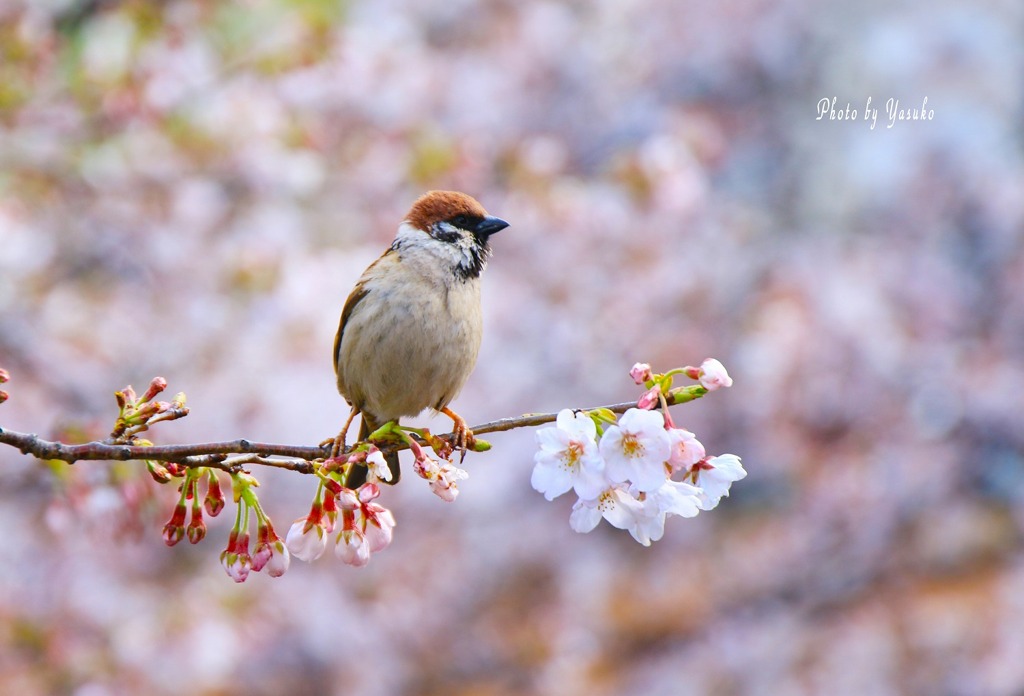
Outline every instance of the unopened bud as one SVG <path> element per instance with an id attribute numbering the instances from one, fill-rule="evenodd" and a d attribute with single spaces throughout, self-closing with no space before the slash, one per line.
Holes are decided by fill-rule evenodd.
<path id="1" fill-rule="evenodd" d="M 596 421 L 597 423 L 616 424 L 617 422 L 617 417 L 614 412 L 607 408 L 598 408 L 586 412 L 586 414 Z"/>
<path id="2" fill-rule="evenodd" d="M 652 379 L 652 372 L 651 367 L 649 364 L 637 362 L 631 369 L 630 374 L 631 377 L 637 385 L 641 385 Z"/>
<path id="3" fill-rule="evenodd" d="M 143 403 L 149 401 L 158 394 L 167 388 L 167 381 L 162 377 L 155 377 L 151 382 L 147 390 L 142 398 Z"/>
<path id="4" fill-rule="evenodd" d="M 9 397 L 9 396 L 5 391 L 1 390 L 0 391 L 0 403 L 2 403 L 6 401 Z"/>
<path id="5" fill-rule="evenodd" d="M 209 477 L 207 491 L 204 501 L 204 508 L 211 517 L 216 517 L 223 509 L 225 505 L 225 499 L 221 488 L 217 476 L 211 472 Z"/>
<path id="6" fill-rule="evenodd" d="M 273 550 L 269 542 L 263 541 L 256 545 L 251 556 L 251 570 L 255 572 L 260 572 L 273 556 Z"/>
<path id="7" fill-rule="evenodd" d="M 732 386 L 733 381 L 724 367 L 721 362 L 713 358 L 708 358 L 702 362 L 698 379 L 703 387 L 709 391 L 713 391 L 719 388 L 727 388 Z"/>
<path id="8" fill-rule="evenodd" d="M 173 478 L 167 468 L 155 461 L 151 460 L 147 460 L 146 463 L 147 469 L 152 478 L 158 483 L 166 484 Z"/>
<path id="9" fill-rule="evenodd" d="M 7 370 L 0 368 L 0 384 L 8 382 L 10 380 L 10 376 Z"/>
<path id="10" fill-rule="evenodd" d="M 661 392 L 661 386 L 657 384 L 645 392 L 640 398 L 637 403 L 637 408 L 644 410 L 649 410 L 655 407 L 659 403 L 659 399 Z"/>
<path id="11" fill-rule="evenodd" d="M 186 513 L 186 507 L 182 504 L 177 504 L 173 512 L 171 519 L 166 523 L 163 529 L 163 539 L 166 545 L 173 546 L 179 542 L 185 535 L 185 529 L 184 525 Z"/>
<path id="12" fill-rule="evenodd" d="M 333 457 L 325 460 L 322 466 L 323 472 L 342 471 L 346 463 L 351 460 L 351 458 L 339 457 Z"/>
<path id="13" fill-rule="evenodd" d="M 194 508 L 192 518 L 186 530 L 188 539 L 191 544 L 197 544 L 205 537 L 207 530 L 205 523 L 202 517 L 201 508 Z"/>
<path id="14" fill-rule="evenodd" d="M 160 412 L 161 412 L 160 404 L 164 402 L 148 402 L 143 405 L 136 411 L 131 420 L 138 423 L 145 423 Z"/>
<path id="15" fill-rule="evenodd" d="M 360 504 L 359 494 L 351 488 L 342 488 L 337 497 L 335 510 L 340 507 L 343 510 L 354 510 L 358 508 Z M 333 507 L 335 502 L 332 498 L 331 502 Z M 325 510 L 327 501 L 325 498 Z"/>

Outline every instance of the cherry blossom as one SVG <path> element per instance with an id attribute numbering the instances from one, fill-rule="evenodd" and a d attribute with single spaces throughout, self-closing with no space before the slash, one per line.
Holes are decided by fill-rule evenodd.
<path id="1" fill-rule="evenodd" d="M 604 463 L 599 454 L 596 440 L 596 427 L 594 421 L 584 413 L 563 409 L 557 416 L 556 427 L 537 430 L 536 436 L 540 449 L 534 456 L 535 464 L 531 478 L 532 487 L 550 501 L 573 488 L 581 498 L 594 499 L 608 486 L 604 476 Z"/>
<path id="2" fill-rule="evenodd" d="M 601 493 L 593 499 L 586 499 L 580 498 L 575 504 L 570 515 L 570 525 L 573 530 L 580 533 L 587 533 L 596 528 L 602 518 L 606 519 L 614 526 L 621 529 L 626 529 L 639 511 L 640 502 L 628 493 L 623 486 L 612 486 Z"/>
<path id="3" fill-rule="evenodd" d="M 436 478 L 430 481 L 430 487 L 432 491 L 436 495 L 447 502 L 454 502 L 459 492 L 457 485 L 457 481 L 466 479 L 469 475 L 467 471 L 457 467 L 447 461 L 441 466 Z"/>
<path id="4" fill-rule="evenodd" d="M 366 457 L 366 465 L 368 469 L 367 480 L 374 482 L 379 481 L 390 482 L 392 479 L 392 473 L 381 451 L 372 444 L 370 450 Z"/>
<path id="5" fill-rule="evenodd" d="M 683 471 L 688 472 L 695 464 L 707 455 L 704 447 L 692 432 L 681 428 L 672 428 L 667 431 L 669 436 L 671 446 L 670 455 L 667 462 L 673 472 Z"/>
<path id="6" fill-rule="evenodd" d="M 746 477 L 747 473 L 743 468 L 739 457 L 731 453 L 710 458 L 703 459 L 694 466 L 693 470 L 696 483 L 701 491 L 701 507 L 705 510 L 712 510 L 717 506 L 721 498 L 728 495 L 732 483 Z"/>
<path id="7" fill-rule="evenodd" d="M 458 495 L 457 481 L 468 478 L 468 472 L 455 466 L 449 462 L 439 463 L 420 450 L 416 454 L 416 458 L 414 462 L 414 471 L 422 478 L 428 481 L 432 492 L 446 502 L 454 502 Z"/>
<path id="8" fill-rule="evenodd" d="M 660 487 L 667 476 L 665 464 L 669 457 L 671 448 L 669 436 L 664 427 L 664 418 L 660 412 L 633 408 L 626 411 L 616 425 L 609 427 L 600 441 L 599 450 L 606 463 L 606 472 L 611 481 L 617 483 L 629 481 L 639 491 L 644 492 Z"/>

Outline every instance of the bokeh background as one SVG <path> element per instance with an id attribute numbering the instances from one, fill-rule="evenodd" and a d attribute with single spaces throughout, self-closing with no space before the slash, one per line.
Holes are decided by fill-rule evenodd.
<path id="1" fill-rule="evenodd" d="M 701 4 L 644 0 L 552 1 L 254 0 L 232 3 L 197 0 L 7 0 L 0 4 L 0 364 L 12 373 L 0 426 L 81 441 L 106 435 L 114 415 L 113 390 L 161 375 L 188 394 L 192 415 L 154 431 L 161 444 L 239 438 L 312 445 L 336 431 L 346 410 L 332 383 L 331 346 L 341 307 L 356 277 L 386 247 L 411 200 L 430 187 L 464 189 L 514 225 L 497 237 L 483 289 L 487 329 L 478 368 L 455 405 L 473 424 L 513 414 L 619 402 L 638 395 L 626 372 L 636 360 L 666 369 L 718 356 L 729 368 L 736 386 L 673 411 L 715 453 L 739 453 L 750 473 L 714 513 L 669 521 L 666 537 L 648 549 L 606 525 L 586 537 L 568 529 L 569 495 L 550 504 L 529 487 L 534 435 L 527 429 L 493 436 L 493 452 L 470 457 L 459 501 L 445 505 L 413 476 L 384 494 L 399 523 L 394 545 L 357 571 L 328 556 L 275 580 L 259 574 L 235 585 L 217 563 L 232 514 L 216 519 L 204 544 L 166 549 L 159 536 L 175 497 L 128 464 L 47 465 L 0 448 L 0 692 L 7 694 L 540 694 L 1003 695 L 1024 694 L 1024 6 L 1010 0 L 865 3 L 738 0 Z M 315 485 L 308 477 L 258 469 L 263 503 L 282 531 L 306 510 Z M 887 122 L 887 99 L 933 112 L 929 120 Z M 857 120 L 817 119 L 818 101 L 835 97 Z M 880 111 L 875 128 L 863 116 L 868 97 Z"/>

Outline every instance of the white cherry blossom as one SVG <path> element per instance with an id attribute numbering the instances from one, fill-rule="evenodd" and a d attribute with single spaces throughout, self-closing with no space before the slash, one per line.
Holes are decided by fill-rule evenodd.
<path id="1" fill-rule="evenodd" d="M 683 471 L 687 472 L 698 462 L 706 456 L 706 450 L 693 433 L 681 428 L 672 428 L 667 431 L 669 436 L 671 446 L 670 455 L 667 462 L 673 472 Z"/>
<path id="2" fill-rule="evenodd" d="M 534 456 L 535 464 L 531 478 L 532 487 L 550 501 L 573 488 L 581 498 L 595 499 L 607 485 L 604 475 L 604 465 L 599 453 L 596 441 L 596 427 L 594 421 L 584 413 L 563 409 L 557 416 L 556 427 L 539 429 L 536 436 L 540 449 Z"/>
<path id="3" fill-rule="evenodd" d="M 606 463 L 606 471 L 610 481 L 617 483 L 629 482 L 641 493 L 659 488 L 667 477 L 665 463 L 669 459 L 671 447 L 669 436 L 664 427 L 664 418 L 660 412 L 633 408 L 626 411 L 616 425 L 609 427 L 600 441 L 599 450 Z"/>
<path id="4" fill-rule="evenodd" d="M 701 507 L 705 510 L 712 510 L 717 506 L 721 498 L 728 495 L 732 483 L 746 477 L 747 473 L 743 468 L 739 457 L 732 454 L 727 454 L 701 460 L 694 468 L 696 484 L 701 491 Z"/>

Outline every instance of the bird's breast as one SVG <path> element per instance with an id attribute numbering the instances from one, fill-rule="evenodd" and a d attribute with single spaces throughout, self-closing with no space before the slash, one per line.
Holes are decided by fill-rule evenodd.
<path id="1" fill-rule="evenodd" d="M 346 328 L 339 356 L 339 383 L 344 382 L 350 399 L 383 420 L 414 415 L 429 407 L 444 407 L 458 394 L 475 365 L 481 340 L 481 321 L 479 280 L 445 283 L 367 283 L 368 295 L 355 309 Z"/>

